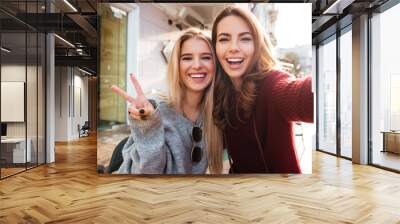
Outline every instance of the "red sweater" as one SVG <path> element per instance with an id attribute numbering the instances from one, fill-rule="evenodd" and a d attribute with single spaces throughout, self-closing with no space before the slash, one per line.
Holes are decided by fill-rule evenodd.
<path id="1" fill-rule="evenodd" d="M 270 173 L 301 173 L 295 145 L 293 126 L 293 121 L 313 122 L 313 94 L 311 91 L 311 77 L 309 76 L 301 79 L 297 79 L 293 76 L 281 71 L 273 70 L 266 77 L 258 88 L 255 109 L 256 124 L 260 141 L 263 149 L 263 153 Z M 261 173 L 265 172 L 265 167 L 259 150 L 254 132 L 252 119 L 244 123 L 233 120 L 232 122 L 235 128 L 229 127 L 225 130 L 228 150 L 233 162 L 233 168 L 235 173 Z"/>

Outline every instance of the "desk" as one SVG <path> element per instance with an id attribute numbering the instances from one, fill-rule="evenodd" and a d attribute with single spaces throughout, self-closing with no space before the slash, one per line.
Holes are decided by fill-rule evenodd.
<path id="1" fill-rule="evenodd" d="M 6 163 L 20 163 L 31 162 L 31 145 L 32 143 L 30 138 L 28 138 L 26 142 L 28 143 L 26 153 L 25 150 L 25 138 L 8 138 L 4 139 L 1 139 L 1 159 L 4 159 Z M 25 160 L 27 157 L 27 161 Z"/>
<path id="2" fill-rule="evenodd" d="M 400 131 L 384 131 L 380 133 L 383 133 L 383 148 L 382 152 L 390 152 L 400 154 Z"/>

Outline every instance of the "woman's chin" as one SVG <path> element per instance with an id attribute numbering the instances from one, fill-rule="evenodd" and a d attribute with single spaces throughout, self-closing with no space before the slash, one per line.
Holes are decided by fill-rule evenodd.
<path id="1" fill-rule="evenodd" d="M 241 79 L 244 73 L 243 71 L 239 70 L 233 71 L 231 70 L 225 73 L 228 75 L 230 79 Z"/>
<path id="2" fill-rule="evenodd" d="M 205 90 L 208 86 L 207 84 L 203 85 L 195 85 L 187 86 L 187 90 L 193 92 L 204 92 Z"/>

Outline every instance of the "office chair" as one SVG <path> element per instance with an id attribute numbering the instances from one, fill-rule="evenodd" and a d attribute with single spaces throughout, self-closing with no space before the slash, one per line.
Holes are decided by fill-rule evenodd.
<path id="1" fill-rule="evenodd" d="M 79 134 L 79 138 L 82 137 L 86 137 L 90 134 L 88 132 L 90 128 L 89 121 L 85 121 L 84 125 L 81 127 L 80 128 L 78 124 Z"/>

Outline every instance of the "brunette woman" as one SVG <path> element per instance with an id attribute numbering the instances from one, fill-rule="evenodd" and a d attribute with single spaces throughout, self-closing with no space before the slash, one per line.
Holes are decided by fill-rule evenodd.
<path id="1" fill-rule="evenodd" d="M 313 94 L 311 90 L 311 77 L 296 79 L 291 75 L 278 69 L 276 60 L 272 53 L 270 42 L 263 32 L 258 20 L 250 11 L 237 7 L 228 7 L 218 14 L 214 22 L 212 32 L 213 45 L 218 59 L 217 68 L 217 74 L 215 86 L 215 104 L 213 114 L 216 123 L 223 131 L 225 143 L 231 162 L 231 172 L 238 173 L 301 173 L 299 162 L 296 152 L 293 129 L 293 121 L 313 122 Z"/>

